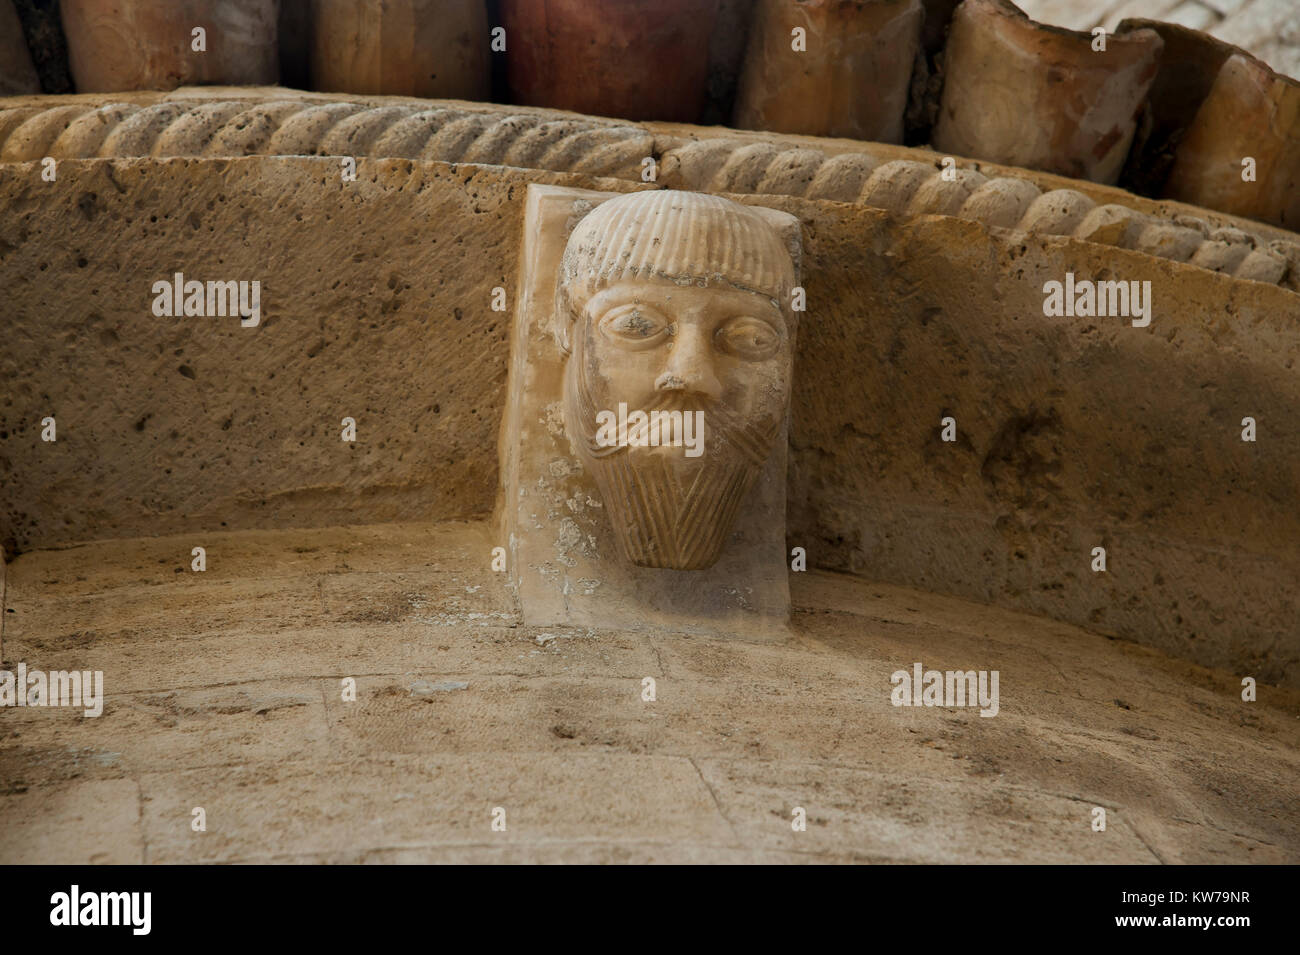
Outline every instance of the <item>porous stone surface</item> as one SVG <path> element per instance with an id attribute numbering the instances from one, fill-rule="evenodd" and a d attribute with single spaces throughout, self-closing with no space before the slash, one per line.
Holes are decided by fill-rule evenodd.
<path id="1" fill-rule="evenodd" d="M 1039 236 L 942 216 L 902 217 L 863 206 L 776 196 L 736 196 L 801 218 L 808 308 L 818 318 L 799 339 L 792 395 L 788 541 L 817 565 L 1048 615 L 1272 682 L 1297 680 L 1296 577 L 1300 564 L 1294 497 L 1300 439 L 1285 423 L 1300 418 L 1295 370 L 1300 299 L 1287 289 L 1074 238 Z M 0 273 L 10 315 L 0 377 L 8 387 L 0 411 L 0 539 L 11 553 L 103 537 L 488 515 L 493 507 L 507 356 L 507 320 L 492 308 L 492 287 L 513 288 L 525 187 L 530 181 L 618 191 L 632 184 L 571 174 L 399 160 L 359 162 L 357 182 L 343 183 L 337 158 L 60 162 L 57 183 L 42 182 L 37 162 L 0 166 Z M 232 318 L 156 318 L 150 310 L 152 283 L 180 271 L 198 280 L 263 280 L 261 325 L 248 329 Z M 1127 318 L 1046 318 L 1043 286 L 1070 273 L 1081 278 L 1152 281 L 1152 324 L 1134 329 Z M 1079 216 L 1084 235 L 1131 233 L 1176 248 L 1188 235 L 1152 232 L 1122 214 Z M 1216 268 L 1254 256 L 1247 236 L 1226 231 L 1195 245 Z M 41 442 L 39 421 L 57 416 L 58 442 Z M 1109 572 L 1092 573 L 1090 551 L 1108 550 Z M 340 441 L 343 416 L 357 419 L 358 442 Z M 1257 418 L 1259 441 L 1240 441 L 1244 416 Z M 940 419 L 956 417 L 957 441 L 940 441 Z"/>
<path id="2" fill-rule="evenodd" d="M 1086 195 L 1080 182 L 1048 177 L 1035 182 L 1018 176 L 990 177 L 974 167 L 908 158 L 882 159 L 875 154 L 850 151 L 829 155 L 816 149 L 721 139 L 689 142 L 664 154 L 662 183 L 671 187 L 811 197 L 862 204 L 908 216 L 939 214 L 1040 235 L 1071 236 L 1095 243 L 1129 249 L 1292 289 L 1300 288 L 1300 248 L 1291 232 L 1265 231 L 1249 220 L 1218 218 L 1192 206 L 1147 205 L 1118 190 L 1095 190 Z M 1225 235 L 1240 254 L 1220 258 L 1212 252 Z M 1179 242 L 1164 241 L 1170 235 L 1179 235 Z"/>
<path id="3" fill-rule="evenodd" d="M 119 532 L 96 526 L 108 507 L 165 533 L 200 524 L 241 526 L 237 512 L 252 508 L 249 527 L 279 522 L 270 512 L 294 511 L 310 521 L 342 522 L 358 505 L 349 484 L 389 519 L 440 512 L 464 516 L 490 509 L 507 345 L 507 316 L 491 310 L 491 287 L 513 285 L 521 181 L 488 191 L 475 187 L 483 167 L 419 166 L 402 160 L 404 188 L 376 192 L 381 172 L 362 161 L 357 183 L 344 182 L 338 160 L 302 159 L 238 164 L 140 161 L 134 165 L 62 163 L 57 184 L 23 172 L 3 201 L 4 235 L 21 239 L 0 246 L 0 276 L 19 335 L 1 354 L 8 401 L 2 408 L 4 501 L 10 515 L 3 539 L 30 541 L 62 525 L 69 541 Z M 179 271 L 201 281 L 262 279 L 260 325 L 241 329 L 239 319 L 158 318 L 151 312 L 152 284 Z M 73 460 L 77 446 L 89 454 L 111 432 L 139 441 L 138 450 L 116 457 L 119 464 L 133 457 L 153 475 L 140 483 L 122 473 L 50 524 L 26 495 L 10 491 L 17 479 L 53 506 L 90 459 Z M 63 311 L 80 344 L 54 353 L 47 320 Z M 48 412 L 59 418 L 59 441 L 48 446 L 39 440 L 39 421 Z M 83 376 L 94 349 L 103 349 L 102 385 L 91 385 Z M 60 221 L 75 232 L 71 248 L 44 231 Z M 53 308 L 53 296 L 73 293 L 83 304 L 70 312 Z M 360 442 L 340 440 L 343 417 L 357 419 Z M 73 269 L 63 292 L 44 279 L 62 271 L 61 262 Z M 292 477 L 294 457 L 315 475 L 304 483 Z M 429 225 L 455 221 L 469 227 L 443 233 Z M 39 211 L 58 195 L 67 202 L 59 211 Z M 393 445 L 394 427 L 417 440 Z M 258 451 L 237 438 L 259 432 Z M 132 250 L 132 234 L 153 251 Z M 38 488 L 41 472 L 57 485 Z M 55 407 L 31 420 L 33 407 Z"/>
<path id="4" fill-rule="evenodd" d="M 920 0 L 759 0 L 750 30 L 749 46 L 739 81 L 734 125 L 742 128 L 825 136 L 839 136 L 890 143 L 901 143 L 913 68 L 919 49 L 924 10 Z M 796 30 L 804 31 L 797 49 L 794 34 Z"/>
<path id="5" fill-rule="evenodd" d="M 7 710 L 0 752 L 0 862 L 756 862 L 1296 863 L 1300 853 L 1293 785 L 1300 768 L 1294 729 L 1300 706 L 1296 691 L 1260 686 L 1258 702 L 1243 703 L 1238 675 L 1203 668 L 1061 624 L 908 589 L 818 572 L 792 575 L 794 636 L 778 646 L 715 640 L 685 633 L 530 627 L 522 624 L 487 556 L 496 537 L 487 524 L 389 524 L 331 529 L 204 534 L 209 570 L 188 570 L 195 535 L 102 543 L 21 555 L 10 569 L 10 631 L 3 666 L 103 671 L 106 700 L 100 718 L 61 708 Z M 892 707 L 890 675 L 919 662 L 928 668 L 999 670 L 999 712 L 985 719 L 973 708 Z M 411 692 L 423 684 L 466 684 L 453 692 Z M 807 831 L 792 831 L 793 808 L 806 810 Z M 196 805 L 205 809 L 207 832 L 190 828 Z M 506 831 L 490 828 L 496 807 L 505 809 Z M 356 701 L 342 700 L 346 677 L 356 679 Z M 1091 829 L 1097 807 L 1106 809 L 1106 831 Z M 647 676 L 654 680 L 654 702 L 643 700 Z"/>
<path id="6" fill-rule="evenodd" d="M 40 82 L 26 43 L 21 23 L 11 0 L 0 0 L 0 96 L 40 93 Z"/>
<path id="7" fill-rule="evenodd" d="M 1144 199 L 1122 190 L 1038 172 L 983 163 L 964 163 L 950 171 L 930 151 L 820 137 L 779 136 L 660 123 L 632 124 L 553 111 L 374 96 L 352 102 L 286 91 L 188 89 L 172 94 L 133 94 L 106 101 L 98 97 L 13 97 L 0 112 L 0 161 L 105 156 L 361 155 L 496 164 L 615 177 L 641 183 L 647 159 L 658 159 L 658 183 L 674 188 L 716 192 L 772 193 L 862 203 L 905 215 L 941 213 L 1038 234 L 1069 235 L 1205 266 L 1196 250 L 1227 228 L 1255 251 L 1250 257 L 1234 256 L 1213 266 L 1244 278 L 1300 288 L 1300 246 L 1294 233 L 1189 205 Z M 1106 206 L 1105 217 L 1128 216 L 1127 229 L 1087 229 L 1091 211 Z M 1146 243 L 1144 235 L 1177 230 L 1187 241 Z"/>
<path id="8" fill-rule="evenodd" d="M 264 84 L 278 81 L 277 8 L 276 0 L 62 0 L 60 5 L 71 70 L 78 92 L 168 89 L 190 84 Z M 197 27 L 206 31 L 204 51 L 195 50 L 193 32 Z"/>
<path id="9" fill-rule="evenodd" d="M 309 66 L 312 89 L 326 91 L 472 99 L 486 99 L 490 91 L 488 17 L 483 0 L 387 0 L 379 5 L 370 0 L 312 0 L 308 28 L 311 36 Z"/>
<path id="10" fill-rule="evenodd" d="M 1207 205 L 1249 218 L 1267 221 L 1293 230 L 1300 229 L 1300 83 L 1274 73 L 1266 65 L 1251 57 L 1234 54 L 1225 61 L 1176 151 L 1173 166 L 1164 188 L 1167 197 Z M 1246 161 L 1253 160 L 1253 169 L 1247 170 Z"/>
<path id="11" fill-rule="evenodd" d="M 548 111 L 523 111 L 454 102 L 378 96 L 362 103 L 283 92 L 272 100 L 235 95 L 168 98 L 162 102 L 139 103 L 123 99 L 89 107 L 82 98 L 43 99 L 60 103 L 48 111 L 17 105 L 0 113 L 0 161 L 125 155 L 152 156 L 333 155 L 385 157 L 485 163 L 612 175 L 640 180 L 642 161 L 656 150 L 653 133 L 638 126 Z"/>
<path id="12" fill-rule="evenodd" d="M 945 52 L 945 84 L 932 142 L 937 151 L 1037 169 L 1105 183 L 1116 183 L 1132 142 L 1138 115 L 1156 71 L 1162 43 L 1158 33 L 1138 30 L 1108 38 L 1104 50 L 1096 50 L 1091 35 L 1035 23 L 1007 0 L 966 0 L 953 15 Z"/>

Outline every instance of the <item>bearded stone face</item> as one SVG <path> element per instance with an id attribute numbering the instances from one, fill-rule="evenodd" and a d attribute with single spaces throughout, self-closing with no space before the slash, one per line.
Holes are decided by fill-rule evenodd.
<path id="1" fill-rule="evenodd" d="M 705 569 L 717 562 L 741 507 L 783 429 L 790 393 L 793 328 L 782 301 L 793 282 L 793 262 L 773 229 L 747 208 L 720 198 L 686 193 L 653 192 L 623 196 L 599 208 L 575 230 L 566 251 L 558 295 L 560 345 L 568 355 L 564 384 L 564 419 L 578 455 L 595 480 L 624 558 L 637 566 L 685 570 Z"/>
<path id="2" fill-rule="evenodd" d="M 772 300 L 758 293 L 731 288 L 680 286 L 662 279 L 615 282 L 587 301 L 579 317 L 565 383 L 565 419 L 579 454 L 597 482 L 625 558 L 640 566 L 692 570 L 715 564 L 738 511 L 781 430 L 788 402 L 791 355 L 785 317 Z M 605 422 L 633 419 L 621 434 L 608 427 L 601 433 L 601 411 Z M 643 423 L 634 417 L 637 410 L 647 416 Z"/>

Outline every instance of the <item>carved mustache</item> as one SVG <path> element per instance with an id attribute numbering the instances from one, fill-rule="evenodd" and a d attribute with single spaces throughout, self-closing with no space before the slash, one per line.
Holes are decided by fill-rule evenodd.
<path id="1" fill-rule="evenodd" d="M 780 429 L 779 420 L 765 427 L 756 427 L 743 420 L 724 403 L 707 395 L 686 391 L 659 391 L 639 409 L 649 415 L 654 412 L 670 414 L 680 412 L 683 421 L 687 415 L 702 412 L 710 430 L 717 434 L 757 467 L 763 464 Z M 595 457 L 603 457 L 630 450 L 624 445 L 604 446 L 595 443 L 595 407 L 583 387 L 579 399 L 582 415 L 582 426 L 588 450 Z M 649 433 L 649 424 L 636 428 L 638 436 Z"/>
<path id="2" fill-rule="evenodd" d="M 763 426 L 751 425 L 724 403 L 706 394 L 685 389 L 655 389 L 640 409 L 648 414 L 653 411 L 667 412 L 680 411 L 684 415 L 689 412 L 703 411 L 709 429 L 735 448 L 743 457 L 757 466 L 763 465 L 782 427 L 781 417 Z M 605 447 L 595 443 L 597 407 L 591 396 L 581 346 L 569 361 L 566 373 L 570 376 L 579 418 L 577 425 L 587 450 L 593 457 L 601 458 L 630 449 L 624 446 Z"/>

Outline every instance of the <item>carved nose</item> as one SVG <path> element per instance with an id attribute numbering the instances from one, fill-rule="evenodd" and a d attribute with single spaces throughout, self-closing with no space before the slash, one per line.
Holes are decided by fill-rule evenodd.
<path id="1" fill-rule="evenodd" d="M 655 388 L 662 391 L 681 391 L 703 395 L 715 399 L 721 398 L 722 386 L 713 372 L 709 343 L 701 328 L 688 326 L 678 332 L 672 344 L 666 369 L 656 380 Z"/>

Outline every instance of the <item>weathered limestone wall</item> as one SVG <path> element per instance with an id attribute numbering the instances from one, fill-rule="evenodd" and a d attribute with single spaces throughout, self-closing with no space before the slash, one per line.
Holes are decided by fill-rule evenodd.
<path id="1" fill-rule="evenodd" d="M 1294 812 L 1300 691 L 1261 686 L 1259 702 L 1242 703 L 1240 679 L 1064 624 L 916 590 L 815 571 L 791 577 L 797 638 L 776 646 L 656 630 L 539 630 L 521 621 L 501 575 L 485 572 L 482 555 L 494 538 L 482 522 L 383 525 L 206 534 L 208 571 L 184 574 L 191 535 L 107 542 L 22 555 L 9 569 L 8 659 L 104 672 L 106 702 L 100 719 L 30 707 L 8 712 L 0 752 L 0 863 L 71 863 L 780 861 L 1127 864 L 1300 862 L 1300 821 Z M 937 668 L 990 667 L 1001 673 L 1000 712 L 890 706 L 889 673 L 915 659 Z M 505 802 L 510 831 L 483 838 L 484 809 Z M 200 838 L 187 827 L 197 791 L 211 826 Z M 791 794 L 808 807 L 808 831 L 790 831 Z M 647 675 L 661 688 L 653 710 L 634 702 Z M 358 701 L 340 701 L 339 674 L 358 674 Z M 1104 835 L 1089 826 L 1096 806 L 1108 812 Z"/>
<path id="2" fill-rule="evenodd" d="M 516 222 L 524 175 L 503 178 L 478 167 L 362 162 L 357 183 L 342 184 L 337 159 L 256 160 L 62 162 L 57 184 L 42 183 L 37 163 L 0 166 L 0 287 L 5 290 L 7 341 L 0 354 L 5 399 L 0 410 L 0 467 L 5 515 L 1 537 L 18 550 L 121 534 L 152 534 L 198 527 L 352 523 L 364 510 L 384 520 L 424 514 L 466 515 L 490 510 L 509 315 L 490 311 L 491 287 L 513 288 Z M 262 280 L 261 325 L 246 330 L 236 318 L 156 318 L 151 284 L 179 272 L 200 280 Z M 49 413 L 58 421 L 58 443 L 41 443 L 38 422 Z M 339 437 L 345 415 L 358 421 L 359 441 L 345 445 Z"/>
<path id="3" fill-rule="evenodd" d="M 778 196 L 735 197 L 797 214 L 804 221 L 809 320 L 800 334 L 791 420 L 790 545 L 807 547 L 811 564 L 1041 613 L 1273 681 L 1296 682 L 1298 647 L 1294 582 L 1300 569 L 1300 521 L 1293 507 L 1300 474 L 1298 359 L 1300 296 L 1286 288 L 1073 238 L 1029 235 L 944 216 L 905 217 L 860 205 Z M 338 158 L 60 161 L 57 183 L 42 182 L 38 162 L 0 165 L 0 279 L 8 318 L 0 365 L 0 539 L 10 553 L 100 537 L 487 516 L 497 491 L 496 438 L 503 407 L 509 312 L 492 311 L 492 288 L 513 289 L 524 189 L 529 181 L 626 191 L 633 183 L 578 174 L 401 160 L 359 160 L 357 182 L 342 183 Z M 262 318 L 257 328 L 241 328 L 237 318 L 155 318 L 151 285 L 179 271 L 199 280 L 262 280 Z M 1124 319 L 1045 318 L 1043 282 L 1086 277 L 1152 281 L 1152 325 L 1135 329 Z M 1107 547 L 1108 573 L 1089 570 L 1094 546 Z M 957 442 L 940 441 L 940 418 L 956 418 Z M 1241 420 L 1256 417 L 1259 441 L 1240 441 Z M 357 419 L 357 443 L 339 440 L 344 416 Z M 54 415 L 57 442 L 40 441 L 40 420 Z"/>
<path id="4" fill-rule="evenodd" d="M 817 218 L 808 247 L 809 293 L 814 302 L 842 302 L 808 323 L 796 368 L 791 482 L 792 544 L 809 534 L 820 565 L 1044 613 L 1205 661 L 1249 660 L 1273 678 L 1292 678 L 1300 643 L 1293 578 L 1300 565 L 1300 536 L 1292 516 L 1300 472 L 1300 441 L 1289 424 L 1300 400 L 1294 369 L 1300 353 L 1300 302 L 1293 293 L 1075 241 L 988 233 L 980 226 L 927 217 L 902 225 L 864 210 L 846 222 L 837 209 L 838 229 Z M 1116 279 L 1138 276 L 1151 279 L 1155 314 L 1149 328 L 1133 328 L 1125 319 L 1049 318 L 1042 315 L 1043 283 L 1068 273 Z M 1242 417 L 1271 422 L 1267 447 L 1241 441 Z M 1107 548 L 1108 573 L 1092 573 L 1089 555 L 1096 545 Z M 956 418 L 957 442 L 941 442 L 939 421 Z"/>
<path id="5" fill-rule="evenodd" d="M 659 185 L 686 190 L 790 195 L 859 203 L 907 215 L 937 213 L 1037 234 L 1064 235 L 1127 248 L 1229 274 L 1300 290 L 1300 242 L 1294 232 L 1176 202 L 1149 200 L 1120 189 L 1019 168 L 976 163 L 948 168 L 929 150 L 796 135 L 777 136 L 663 123 L 636 124 L 552 111 L 394 97 L 363 97 L 341 100 L 275 89 L 206 91 L 191 87 L 172 94 L 132 94 L 127 97 L 13 97 L 0 104 L 0 161 L 78 158 L 279 155 L 367 156 L 497 164 L 643 181 L 647 160 L 654 160 Z"/>

